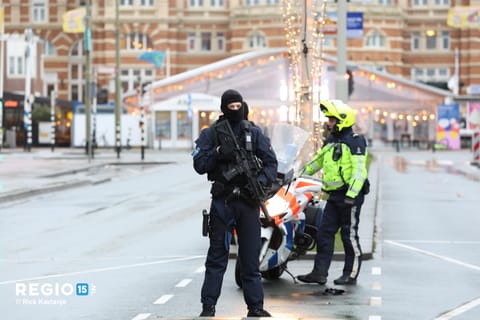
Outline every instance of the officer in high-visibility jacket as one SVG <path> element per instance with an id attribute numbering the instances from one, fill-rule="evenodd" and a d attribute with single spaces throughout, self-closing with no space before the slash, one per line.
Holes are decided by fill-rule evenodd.
<path id="1" fill-rule="evenodd" d="M 323 169 L 323 191 L 329 194 L 317 235 L 317 251 L 312 272 L 296 277 L 302 282 L 323 284 L 327 282 L 328 271 L 334 251 L 335 234 L 340 229 L 345 255 L 343 274 L 333 282 L 338 285 L 351 285 L 356 284 L 362 261 L 362 252 L 359 241 L 358 230 L 360 212 L 364 199 L 364 195 L 368 193 L 369 183 L 367 179 L 366 161 L 367 157 L 366 142 L 364 137 L 354 133 L 352 127 L 356 121 L 353 109 L 339 100 L 327 100 L 320 103 L 321 110 L 328 119 L 327 126 L 330 133 L 321 149 L 316 154 L 313 159 L 303 169 L 303 174 L 311 175 Z"/>

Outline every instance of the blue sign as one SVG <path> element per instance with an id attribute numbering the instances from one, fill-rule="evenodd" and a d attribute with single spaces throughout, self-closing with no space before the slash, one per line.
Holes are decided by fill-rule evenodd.
<path id="1" fill-rule="evenodd" d="M 76 295 L 79 296 L 87 296 L 89 293 L 89 287 L 88 283 L 77 283 L 76 286 Z"/>
<path id="2" fill-rule="evenodd" d="M 347 19 L 346 23 L 347 27 L 346 35 L 348 39 L 362 38 L 363 36 L 363 13 L 361 12 L 347 12 Z"/>

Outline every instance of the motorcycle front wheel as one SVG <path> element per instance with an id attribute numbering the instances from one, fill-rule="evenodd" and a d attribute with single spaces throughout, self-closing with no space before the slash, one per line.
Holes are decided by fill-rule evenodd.
<path id="1" fill-rule="evenodd" d="M 267 279 L 268 280 L 275 280 L 279 278 L 283 273 L 285 268 L 286 263 L 285 263 L 281 265 L 273 268 L 269 270 L 261 272 L 263 278 Z"/>
<path id="2" fill-rule="evenodd" d="M 238 287 L 241 288 L 242 288 L 242 273 L 240 261 L 240 259 L 237 255 L 235 267 L 235 281 Z"/>
<path id="3" fill-rule="evenodd" d="M 285 263 L 280 266 L 278 266 L 269 270 L 261 272 L 262 277 L 268 280 L 275 280 L 279 278 L 283 273 L 286 265 L 286 263 Z M 235 269 L 235 281 L 238 287 L 242 289 L 242 273 L 240 261 L 239 257 L 237 256 L 236 260 Z"/>

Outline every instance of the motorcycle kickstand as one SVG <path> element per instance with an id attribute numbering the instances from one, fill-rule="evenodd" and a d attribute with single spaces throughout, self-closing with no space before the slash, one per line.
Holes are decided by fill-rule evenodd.
<path id="1" fill-rule="evenodd" d="M 294 284 L 297 284 L 298 283 L 294 275 L 290 272 L 286 266 L 284 266 L 282 267 L 284 271 L 292 277 Z"/>

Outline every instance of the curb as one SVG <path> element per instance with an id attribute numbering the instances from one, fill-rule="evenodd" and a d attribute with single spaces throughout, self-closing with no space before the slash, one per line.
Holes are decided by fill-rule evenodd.
<path id="1" fill-rule="evenodd" d="M 0 203 L 5 203 L 23 199 L 34 196 L 44 194 L 60 191 L 63 191 L 67 189 L 71 189 L 91 185 L 95 185 L 111 181 L 111 178 L 107 178 L 99 180 L 92 181 L 84 180 L 72 182 L 61 183 L 56 185 L 50 186 L 44 186 L 37 188 L 30 189 L 23 191 L 9 193 L 0 196 Z"/>

